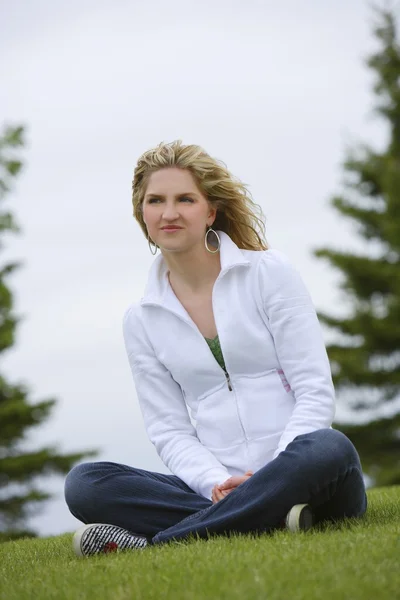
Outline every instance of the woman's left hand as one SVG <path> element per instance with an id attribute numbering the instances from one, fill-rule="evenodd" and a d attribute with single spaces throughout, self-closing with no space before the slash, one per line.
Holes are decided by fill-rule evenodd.
<path id="1" fill-rule="evenodd" d="M 230 493 L 234 489 L 222 490 L 221 490 L 219 486 L 215 485 L 212 491 L 212 500 L 213 504 L 214 504 L 223 499 L 226 495 Z"/>
<path id="2" fill-rule="evenodd" d="M 216 484 L 212 491 L 212 500 L 213 504 L 221 500 L 228 494 L 254 474 L 252 471 L 248 471 L 242 476 L 237 476 L 231 477 L 222 484 L 220 485 Z"/>

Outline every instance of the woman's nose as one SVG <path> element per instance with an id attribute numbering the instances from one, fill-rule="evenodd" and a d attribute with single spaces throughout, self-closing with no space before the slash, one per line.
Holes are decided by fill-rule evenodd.
<path id="1" fill-rule="evenodd" d="M 176 205 L 172 204 L 165 204 L 164 207 L 163 213 L 163 217 L 167 219 L 173 219 L 179 216 L 179 214 Z"/>

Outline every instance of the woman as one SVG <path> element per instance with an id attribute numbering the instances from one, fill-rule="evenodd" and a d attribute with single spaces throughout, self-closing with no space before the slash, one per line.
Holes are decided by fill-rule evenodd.
<path id="1" fill-rule="evenodd" d="M 128 307 L 123 319 L 124 341 L 147 433 L 157 452 L 172 474 L 161 474 L 111 462 L 93 462 L 76 465 L 66 477 L 65 495 L 70 511 L 85 524 L 73 537 L 77 555 L 88 555 L 120 548 L 139 548 L 180 539 L 223 534 L 271 531 L 278 528 L 306 530 L 319 521 L 363 516 L 368 505 L 359 456 L 349 438 L 331 427 L 335 412 L 335 394 L 320 325 L 309 294 L 298 272 L 282 252 L 270 248 L 263 240 L 264 225 L 244 185 L 234 178 L 222 163 L 194 145 L 184 145 L 179 140 L 145 152 L 135 168 L 133 183 L 133 211 L 153 253 L 161 252 L 152 265 L 144 298 Z"/>

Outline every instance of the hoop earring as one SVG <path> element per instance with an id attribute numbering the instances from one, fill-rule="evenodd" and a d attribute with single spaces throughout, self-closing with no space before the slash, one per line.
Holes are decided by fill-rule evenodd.
<path id="1" fill-rule="evenodd" d="M 217 253 L 220 249 L 221 243 L 220 238 L 216 231 L 211 228 L 213 227 L 209 226 L 209 228 L 206 232 L 205 237 L 205 246 L 208 252 L 213 253 Z M 212 232 L 214 233 L 218 240 L 218 246 L 216 250 L 210 250 L 208 246 L 208 242 L 207 237 L 210 232 Z"/>
<path id="2" fill-rule="evenodd" d="M 148 243 L 150 250 L 151 254 L 154 255 L 157 253 L 158 246 L 155 243 L 155 251 L 153 252 L 151 244 L 152 243 L 149 237 L 148 238 Z"/>

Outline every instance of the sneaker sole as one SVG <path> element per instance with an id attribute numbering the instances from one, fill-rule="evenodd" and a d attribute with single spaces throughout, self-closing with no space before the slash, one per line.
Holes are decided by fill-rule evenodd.
<path id="1" fill-rule="evenodd" d="M 82 557 L 102 553 L 114 552 L 118 550 L 134 549 L 144 549 L 148 544 L 147 539 L 143 536 L 136 535 L 125 529 L 112 525 L 97 523 L 93 523 L 84 525 L 77 530 L 73 537 L 73 548 L 77 556 Z"/>
<path id="2" fill-rule="evenodd" d="M 299 504 L 292 507 L 287 516 L 286 521 L 286 525 L 289 530 L 294 532 L 297 531 L 307 531 L 313 527 L 315 519 L 314 514 L 309 504 Z"/>

